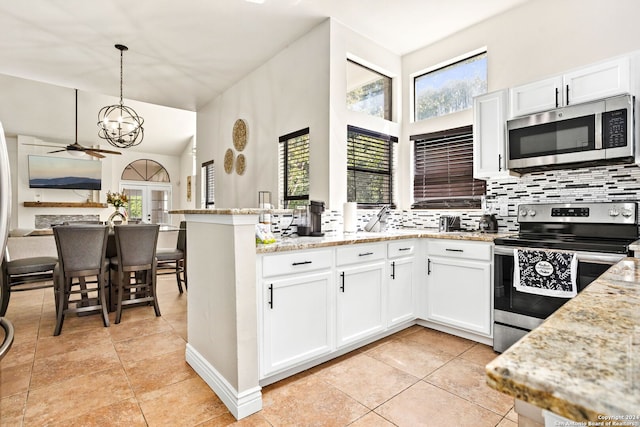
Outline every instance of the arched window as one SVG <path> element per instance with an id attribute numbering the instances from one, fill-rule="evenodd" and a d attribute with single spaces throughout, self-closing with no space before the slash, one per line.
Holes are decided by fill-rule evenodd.
<path id="1" fill-rule="evenodd" d="M 170 179 L 169 174 L 163 166 L 157 162 L 149 159 L 140 159 L 130 163 L 130 164 L 125 167 L 121 176 L 121 180 L 134 181 L 161 182 L 169 183 Z"/>

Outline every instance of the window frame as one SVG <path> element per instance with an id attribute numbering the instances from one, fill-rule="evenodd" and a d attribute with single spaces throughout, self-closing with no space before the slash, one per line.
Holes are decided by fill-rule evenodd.
<path id="1" fill-rule="evenodd" d="M 486 195 L 486 181 L 474 178 L 473 173 L 473 126 L 469 125 L 442 131 L 410 136 L 413 146 L 413 200 L 412 209 L 481 209 L 482 196 Z M 434 187 L 429 188 L 428 179 L 429 174 L 425 169 L 428 165 L 430 159 L 438 158 L 447 155 L 446 174 L 432 174 L 431 179 L 444 180 L 439 184 L 441 188 Z M 467 193 L 463 195 L 454 195 L 461 184 L 468 186 L 464 189 Z M 465 166 L 463 169 L 451 167 L 451 162 L 462 161 Z M 454 147 L 453 143 L 464 144 L 462 148 Z M 439 144 L 438 148 L 434 145 L 429 150 L 429 144 Z M 422 185 L 417 187 L 418 181 L 423 181 Z M 422 197 L 416 197 L 420 192 Z"/>
<path id="2" fill-rule="evenodd" d="M 294 205 L 298 205 L 295 202 L 305 201 L 307 205 L 309 201 L 310 179 L 310 173 L 309 169 L 310 161 L 310 128 L 308 127 L 279 137 L 280 151 L 279 155 L 280 171 L 280 176 L 283 206 L 287 210 L 292 201 Z M 303 137 L 306 137 L 306 155 L 307 159 L 306 184 L 307 190 L 306 194 L 294 195 L 289 195 L 289 169 L 287 163 L 289 151 L 289 145 L 292 140 Z"/>
<path id="3" fill-rule="evenodd" d="M 396 150 L 398 139 L 396 136 L 389 135 L 350 125 L 347 125 L 347 142 L 346 146 L 347 152 L 347 202 L 357 202 L 358 208 L 377 208 L 383 206 L 388 206 L 395 209 L 394 196 L 394 175 L 397 155 Z M 369 138 L 373 138 L 382 141 L 387 145 L 386 149 L 388 150 L 386 166 L 388 170 L 365 168 L 350 165 L 353 153 L 351 133 L 357 134 Z M 357 187 L 358 189 L 357 177 L 365 174 L 373 174 L 381 176 L 388 177 L 388 199 L 383 201 L 370 201 L 362 202 L 357 200 Z M 351 186 L 349 182 L 351 177 L 356 180 L 355 187 L 356 192 L 355 199 L 350 190 Z M 353 161 L 354 165 L 357 162 Z"/>
<path id="4" fill-rule="evenodd" d="M 201 204 L 205 209 L 214 208 L 215 206 L 215 167 L 214 160 L 210 160 L 202 163 L 201 167 L 202 173 L 202 193 L 203 199 Z"/>
<path id="5" fill-rule="evenodd" d="M 419 97 L 416 88 L 416 84 L 417 80 L 424 76 L 437 72 L 464 62 L 475 57 L 483 56 L 484 55 L 487 61 L 487 79 L 486 77 L 484 92 L 472 95 L 475 96 L 488 92 L 488 55 L 487 46 L 466 53 L 428 68 L 415 72 L 410 75 L 411 82 L 410 99 L 410 113 L 411 121 L 415 123 L 430 119 L 434 119 L 458 112 L 465 111 L 473 107 L 472 103 L 466 108 L 439 115 L 422 118 L 417 118 L 418 110 L 417 105 Z"/>
<path id="6" fill-rule="evenodd" d="M 346 109 L 349 111 L 368 115 L 368 116 L 380 118 L 388 121 L 392 121 L 393 113 L 393 78 L 364 64 L 353 58 L 346 58 L 347 66 L 350 63 L 363 69 L 379 76 L 384 80 L 383 87 L 383 107 L 382 116 L 371 114 L 365 111 L 351 109 L 347 101 L 347 98 L 352 91 L 347 90 L 345 94 L 345 99 Z M 349 83 L 347 78 L 347 84 Z"/>

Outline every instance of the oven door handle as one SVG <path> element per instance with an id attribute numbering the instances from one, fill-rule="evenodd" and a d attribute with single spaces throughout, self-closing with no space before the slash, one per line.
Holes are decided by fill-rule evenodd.
<path id="1" fill-rule="evenodd" d="M 559 252 L 573 252 L 577 253 L 578 261 L 581 262 L 597 263 L 602 264 L 608 264 L 613 265 L 625 258 L 627 254 L 616 254 L 596 252 L 586 252 L 565 250 L 557 251 L 552 249 L 540 248 L 540 250 L 547 250 Z M 494 246 L 494 255 L 500 255 L 513 256 L 514 253 L 514 249 L 533 250 L 538 249 L 520 247 L 500 246 Z"/>

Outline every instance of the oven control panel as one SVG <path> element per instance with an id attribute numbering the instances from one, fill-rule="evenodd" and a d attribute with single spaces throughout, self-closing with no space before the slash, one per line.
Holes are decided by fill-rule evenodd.
<path id="1" fill-rule="evenodd" d="M 638 211 L 637 204 L 633 202 L 601 202 L 597 203 L 579 203 L 557 204 L 527 204 L 519 205 L 518 210 L 518 222 L 556 222 L 595 223 L 618 224 L 638 224 Z"/>

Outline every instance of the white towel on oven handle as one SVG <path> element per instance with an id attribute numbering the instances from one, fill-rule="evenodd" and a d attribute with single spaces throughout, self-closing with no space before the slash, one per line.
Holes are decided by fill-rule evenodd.
<path id="1" fill-rule="evenodd" d="M 516 290 L 522 292 L 546 296 L 571 298 L 577 295 L 577 272 L 578 262 L 576 253 L 547 250 L 525 250 L 515 248 L 514 253 L 514 272 L 513 283 Z"/>

